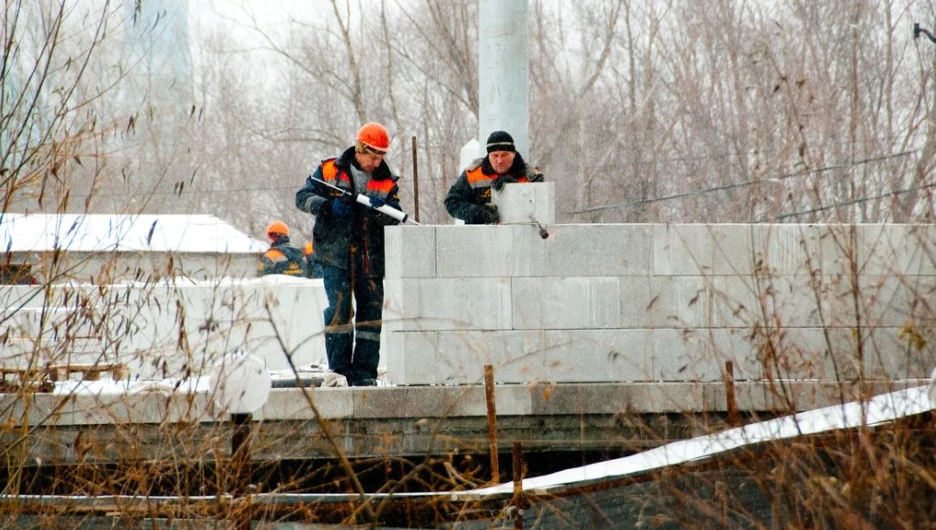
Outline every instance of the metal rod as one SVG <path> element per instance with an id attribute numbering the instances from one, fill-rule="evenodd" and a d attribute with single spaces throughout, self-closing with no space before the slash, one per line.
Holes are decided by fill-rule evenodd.
<path id="1" fill-rule="evenodd" d="M 499 483 L 500 477 L 498 460 L 497 429 L 493 365 L 484 365 L 484 374 L 487 414 L 487 418 L 489 435 L 489 451 L 491 470 L 491 479 L 492 483 Z"/>
<path id="2" fill-rule="evenodd" d="M 418 169 L 417 146 L 417 138 L 414 134 L 412 138 L 413 175 L 414 205 L 414 218 L 417 223 L 419 222 L 419 190 Z"/>
<path id="3" fill-rule="evenodd" d="M 529 215 L 529 219 L 538 227 L 539 234 L 542 239 L 547 239 L 550 235 L 543 225 L 534 217 L 532 213 Z"/>
<path id="4" fill-rule="evenodd" d="M 729 360 L 725 362 L 725 376 L 726 402 L 728 419 L 728 423 L 733 426 L 739 424 L 737 405 L 735 396 L 734 379 L 734 374 L 733 361 Z"/>
<path id="5" fill-rule="evenodd" d="M 252 414 L 246 413 L 231 413 L 231 421 L 234 426 L 234 430 L 232 434 L 232 448 L 231 457 L 234 476 L 234 483 L 233 492 L 236 500 L 244 500 L 243 497 L 248 495 L 251 472 L 249 463 L 250 441 L 250 425 L 252 421 Z M 235 507 L 232 515 L 234 526 L 237 530 L 249 530 L 252 512 L 249 500 L 240 506 L 235 501 Z"/>
<path id="6" fill-rule="evenodd" d="M 514 529 L 523 529 L 523 511 L 524 507 L 522 485 L 523 474 L 522 453 L 522 446 L 520 441 L 514 441 L 512 445 L 513 491 L 513 504 L 515 511 L 515 520 Z"/>

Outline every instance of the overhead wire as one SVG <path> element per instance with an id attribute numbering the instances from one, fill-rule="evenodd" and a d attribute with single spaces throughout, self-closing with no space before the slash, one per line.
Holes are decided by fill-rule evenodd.
<path id="1" fill-rule="evenodd" d="M 636 206 L 695 196 L 699 196 L 715 192 L 730 190 L 768 182 L 779 182 L 787 179 L 806 175 L 817 174 L 834 170 L 847 168 L 874 162 L 911 155 L 919 151 L 918 149 L 906 151 L 862 159 L 854 162 L 836 164 L 814 169 L 801 171 L 764 179 L 753 180 L 678 193 L 664 196 L 616 203 L 585 208 L 567 212 L 569 214 L 574 215 L 618 208 Z"/>
<path id="2" fill-rule="evenodd" d="M 936 187 L 936 183 L 911 188 L 884 193 L 874 196 L 869 196 L 847 201 L 838 202 L 825 206 L 802 211 L 778 215 L 771 217 L 764 217 L 756 221 L 757 223 L 767 222 L 805 215 L 842 207 L 890 197 L 897 195 L 929 189 Z"/>

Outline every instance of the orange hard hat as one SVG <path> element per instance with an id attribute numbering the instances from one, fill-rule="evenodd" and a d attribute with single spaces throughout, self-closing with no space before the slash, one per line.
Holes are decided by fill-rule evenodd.
<path id="1" fill-rule="evenodd" d="M 390 140 L 388 130 L 382 125 L 375 122 L 369 122 L 362 126 L 359 130 L 356 138 L 361 144 L 381 153 L 385 153 L 389 150 Z"/>
<path id="2" fill-rule="evenodd" d="M 289 231 L 288 226 L 284 223 L 280 221 L 273 221 L 267 228 L 266 233 L 270 239 L 275 239 L 274 234 L 277 234 L 285 236 L 289 236 Z"/>
<path id="3" fill-rule="evenodd" d="M 303 250 L 304 254 L 308 256 L 312 255 L 314 251 L 314 244 L 311 240 L 304 245 Z"/>

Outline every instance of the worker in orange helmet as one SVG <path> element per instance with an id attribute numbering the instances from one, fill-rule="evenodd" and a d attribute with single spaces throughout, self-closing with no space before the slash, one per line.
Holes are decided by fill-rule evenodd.
<path id="1" fill-rule="evenodd" d="M 313 238 L 316 261 L 322 264 L 323 281 L 329 305 L 324 312 L 326 354 L 330 370 L 346 377 L 350 386 L 374 386 L 376 382 L 382 324 L 384 261 L 384 226 L 399 224 L 398 220 L 374 209 L 385 205 L 400 210 L 398 176 L 392 173 L 384 158 L 390 147 L 390 137 L 386 127 L 371 121 L 358 130 L 354 144 L 337 157 L 324 160 L 296 195 L 296 204 L 299 209 L 315 216 Z M 359 194 L 369 198 L 370 208 L 353 200 Z M 344 193 L 319 182 L 319 180 L 344 191 Z"/>
<path id="2" fill-rule="evenodd" d="M 288 226 L 280 221 L 274 221 L 268 227 L 266 233 L 271 242 L 270 248 L 260 259 L 258 266 L 258 276 L 273 274 L 282 274 L 292 276 L 307 277 L 307 260 L 300 250 L 290 243 Z"/>

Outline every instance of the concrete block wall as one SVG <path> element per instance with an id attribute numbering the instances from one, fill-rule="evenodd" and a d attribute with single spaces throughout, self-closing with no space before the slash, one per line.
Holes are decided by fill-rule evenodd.
<path id="1" fill-rule="evenodd" d="M 541 239 L 535 226 L 518 224 L 491 226 L 400 226 L 387 228 L 386 330 L 390 330 L 384 354 L 392 383 L 412 385 L 482 382 L 484 364 L 493 364 L 498 382 L 707 381 L 723 379 L 725 361 L 733 361 L 736 379 L 791 378 L 889 378 L 926 377 L 936 364 L 931 321 L 936 274 L 935 227 L 919 225 L 807 225 L 803 224 L 649 225 L 548 225 L 549 238 Z"/>
<path id="2" fill-rule="evenodd" d="M 936 364 L 930 326 L 936 280 L 933 227 L 920 225 L 547 225 L 550 237 L 541 240 L 537 226 L 525 223 L 499 226 L 402 226 L 387 228 L 387 277 L 381 362 L 393 383 L 415 385 L 481 382 L 484 364 L 493 364 L 498 382 L 700 381 L 720 380 L 727 360 L 734 362 L 736 378 L 756 380 L 768 377 L 827 378 L 883 378 L 926 377 Z M 133 377 L 176 377 L 201 371 L 220 354 L 241 348 L 264 357 L 270 369 L 288 368 L 281 339 L 297 365 L 324 361 L 322 311 L 327 303 L 321 281 L 268 277 L 248 280 L 170 281 L 110 285 L 60 284 L 47 291 L 30 286 L 0 286 L 0 361 L 5 366 L 27 367 L 48 364 L 126 363 Z"/>
<path id="3" fill-rule="evenodd" d="M 103 284 L 138 281 L 154 281 L 177 276 L 204 281 L 223 277 L 239 279 L 251 279 L 257 276 L 257 262 L 261 253 L 171 252 L 146 252 L 124 251 L 102 252 L 69 252 L 64 253 L 52 252 L 11 252 L 6 256 L 12 263 L 32 263 L 32 273 L 41 281 L 53 280 L 58 283 L 67 281 L 88 282 Z"/>
<path id="4" fill-rule="evenodd" d="M 295 279 L 280 275 L 248 280 L 221 279 L 202 282 L 187 281 L 105 285 L 73 284 L 53 285 L 48 291 L 26 286 L 0 286 L 0 302 L 5 309 L 0 326 L 0 362 L 3 366 L 22 368 L 69 364 L 122 363 L 128 366 L 131 378 L 172 378 L 202 374 L 220 355 L 237 350 L 248 351 L 264 359 L 271 370 L 288 369 L 287 351 L 297 366 L 324 362 L 323 310 L 328 305 L 321 280 Z"/>

